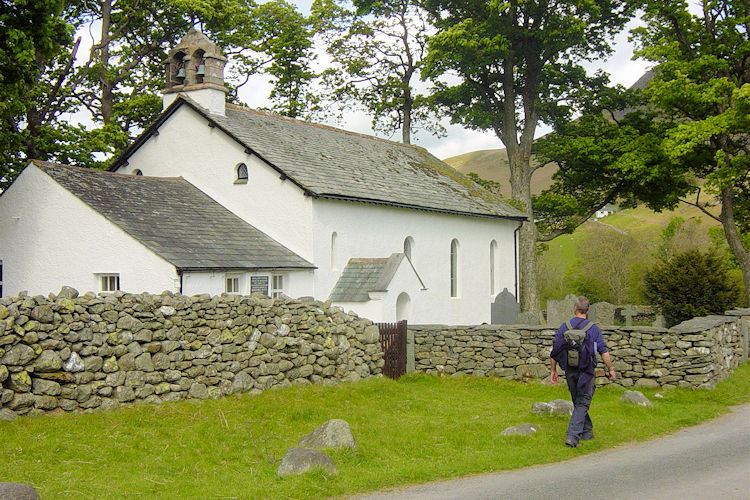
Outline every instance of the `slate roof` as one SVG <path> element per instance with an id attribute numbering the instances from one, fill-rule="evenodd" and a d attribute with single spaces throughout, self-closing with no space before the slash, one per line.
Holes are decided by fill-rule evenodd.
<path id="1" fill-rule="evenodd" d="M 193 270 L 314 269 L 313 265 L 237 216 L 182 178 L 163 178 L 118 174 L 33 160 L 34 164 L 63 187 L 145 246 L 181 270 Z"/>
<path id="2" fill-rule="evenodd" d="M 180 96 L 112 165 L 111 170 L 115 170 L 181 105 L 187 104 L 205 117 L 211 125 L 222 129 L 250 152 L 255 154 L 313 197 L 366 202 L 456 214 L 525 220 L 525 215 L 428 152 L 423 148 L 284 117 L 264 112 L 227 104 L 225 116 L 211 114 L 186 96 Z"/>
<path id="3" fill-rule="evenodd" d="M 388 258 L 353 258 L 349 260 L 340 277 L 330 294 L 329 298 L 330 302 L 366 302 L 370 300 L 369 292 L 386 292 L 389 284 L 405 255 L 401 253 L 394 253 Z"/>

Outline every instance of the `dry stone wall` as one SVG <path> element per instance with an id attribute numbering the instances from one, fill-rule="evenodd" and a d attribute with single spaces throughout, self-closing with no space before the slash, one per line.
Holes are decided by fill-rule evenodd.
<path id="1" fill-rule="evenodd" d="M 651 327 L 601 327 L 618 375 L 616 383 L 625 387 L 676 387 L 713 388 L 718 381 L 725 379 L 737 365 L 748 360 L 748 323 L 750 319 L 750 308 L 727 312 L 726 316 L 712 316 L 690 320 L 670 329 Z M 436 325 L 409 325 L 410 352 L 414 352 L 414 361 L 408 364 L 416 370 L 434 374 L 470 374 L 478 376 L 495 376 L 517 379 L 541 379 L 549 376 L 549 355 L 553 338 L 557 328 L 522 325 L 489 325 L 452 327 Z M 600 382 L 604 382 L 603 373 L 600 369 Z"/>
<path id="2" fill-rule="evenodd" d="M 58 296 L 0 298 L 0 419 L 13 419 L 18 415 L 60 411 L 89 411 L 112 408 L 138 401 L 157 403 L 188 398 L 206 399 L 239 392 L 258 393 L 269 388 L 318 383 L 333 384 L 342 381 L 354 381 L 381 373 L 383 362 L 377 325 L 317 301 L 298 301 L 285 298 L 273 299 L 263 296 L 185 296 L 168 293 L 157 295 L 139 294 L 79 295 L 74 289 L 64 288 Z"/>

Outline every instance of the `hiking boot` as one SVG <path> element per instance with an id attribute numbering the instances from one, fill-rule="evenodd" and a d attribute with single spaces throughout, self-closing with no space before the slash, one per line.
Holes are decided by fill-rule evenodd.
<path id="1" fill-rule="evenodd" d="M 589 432 L 591 433 L 584 433 L 580 438 L 580 440 L 586 441 L 594 438 L 594 436 L 593 432 Z"/>
<path id="2" fill-rule="evenodd" d="M 578 447 L 578 443 L 576 439 L 575 441 L 575 438 L 569 437 L 565 439 L 565 445 L 571 447 L 575 448 Z"/>

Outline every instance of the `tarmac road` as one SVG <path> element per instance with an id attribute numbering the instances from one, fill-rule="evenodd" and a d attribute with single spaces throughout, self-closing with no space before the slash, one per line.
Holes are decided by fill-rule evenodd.
<path id="1" fill-rule="evenodd" d="M 733 408 L 733 412 L 701 425 L 684 429 L 666 437 L 640 444 L 627 445 L 553 464 L 530 467 L 524 469 L 438 482 L 398 490 L 358 496 L 356 500 L 512 499 L 636 499 L 675 500 L 707 499 L 750 500 L 750 404 Z"/>

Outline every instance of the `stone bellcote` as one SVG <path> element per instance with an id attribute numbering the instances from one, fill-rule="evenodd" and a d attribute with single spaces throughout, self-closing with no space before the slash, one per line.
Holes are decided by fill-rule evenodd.
<path id="1" fill-rule="evenodd" d="M 167 58 L 164 62 L 166 75 L 166 88 L 162 91 L 164 108 L 170 105 L 180 93 L 186 95 L 208 110 L 210 113 L 224 115 L 227 89 L 224 85 L 224 69 L 227 59 L 222 55 L 220 47 L 195 28 L 191 28 L 183 38 L 169 53 Z"/>

